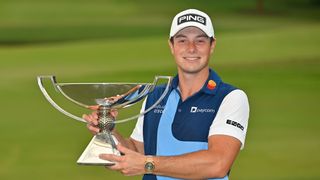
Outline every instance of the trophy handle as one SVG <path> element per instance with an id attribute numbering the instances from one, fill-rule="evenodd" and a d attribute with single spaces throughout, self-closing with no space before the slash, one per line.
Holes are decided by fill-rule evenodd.
<path id="1" fill-rule="evenodd" d="M 170 76 L 156 76 L 154 80 L 153 85 L 150 89 L 150 91 L 151 93 L 154 89 L 160 78 L 161 79 L 167 79 L 167 82 L 166 87 L 164 91 L 158 100 L 151 106 L 146 110 L 143 112 L 142 112 L 139 114 L 125 119 L 119 120 L 114 121 L 115 124 L 122 123 L 126 122 L 139 117 L 142 116 L 147 113 L 155 107 L 162 101 L 169 91 L 171 85 L 172 79 L 172 77 Z"/>
<path id="2" fill-rule="evenodd" d="M 47 92 L 43 85 L 42 79 L 43 80 L 45 78 L 50 78 L 50 79 L 53 84 L 55 89 L 58 91 L 56 88 L 55 84 L 57 84 L 55 76 L 38 76 L 37 79 L 38 84 L 41 91 L 45 97 L 50 103 L 51 105 L 59 111 L 67 116 L 79 121 L 87 123 L 86 122 L 84 119 L 70 113 L 66 111 L 54 102 L 50 96 Z"/>

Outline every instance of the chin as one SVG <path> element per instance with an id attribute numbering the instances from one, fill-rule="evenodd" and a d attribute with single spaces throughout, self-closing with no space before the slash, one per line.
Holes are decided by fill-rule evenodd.
<path id="1" fill-rule="evenodd" d="M 202 68 L 180 68 L 182 72 L 190 74 L 195 74 L 200 72 L 204 69 L 206 68 L 204 67 L 200 67 Z"/>
<path id="2" fill-rule="evenodd" d="M 208 63 L 206 62 L 194 61 L 196 62 L 179 62 L 177 63 L 178 67 L 182 72 L 187 73 L 192 73 L 192 74 L 201 72 L 202 71 L 205 69 L 208 69 Z"/>

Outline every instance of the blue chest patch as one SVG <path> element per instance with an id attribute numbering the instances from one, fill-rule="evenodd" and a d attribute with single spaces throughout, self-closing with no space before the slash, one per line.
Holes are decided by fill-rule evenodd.
<path id="1" fill-rule="evenodd" d="M 214 96 L 198 93 L 183 102 L 182 103 L 180 99 L 172 126 L 172 131 L 175 138 L 181 141 L 194 141 L 207 142 L 208 140 L 209 127 L 210 127 L 214 118 L 219 107 L 216 104 L 218 99 Z"/>

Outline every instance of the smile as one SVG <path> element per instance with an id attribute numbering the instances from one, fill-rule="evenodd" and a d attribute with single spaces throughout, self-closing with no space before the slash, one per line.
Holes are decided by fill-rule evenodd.
<path id="1" fill-rule="evenodd" d="M 190 61 L 195 61 L 200 59 L 200 57 L 183 57 L 183 59 Z"/>

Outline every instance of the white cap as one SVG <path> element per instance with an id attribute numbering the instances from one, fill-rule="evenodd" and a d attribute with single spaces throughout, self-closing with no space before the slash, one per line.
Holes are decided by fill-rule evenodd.
<path id="1" fill-rule="evenodd" d="M 214 39 L 214 32 L 211 20 L 209 16 L 205 13 L 201 11 L 194 9 L 187 9 L 189 10 L 185 10 L 177 14 L 174 18 L 172 22 L 170 33 L 170 38 L 174 36 L 177 32 L 184 28 L 191 26 L 192 26 L 196 27 L 200 29 L 210 37 L 213 37 Z"/>

